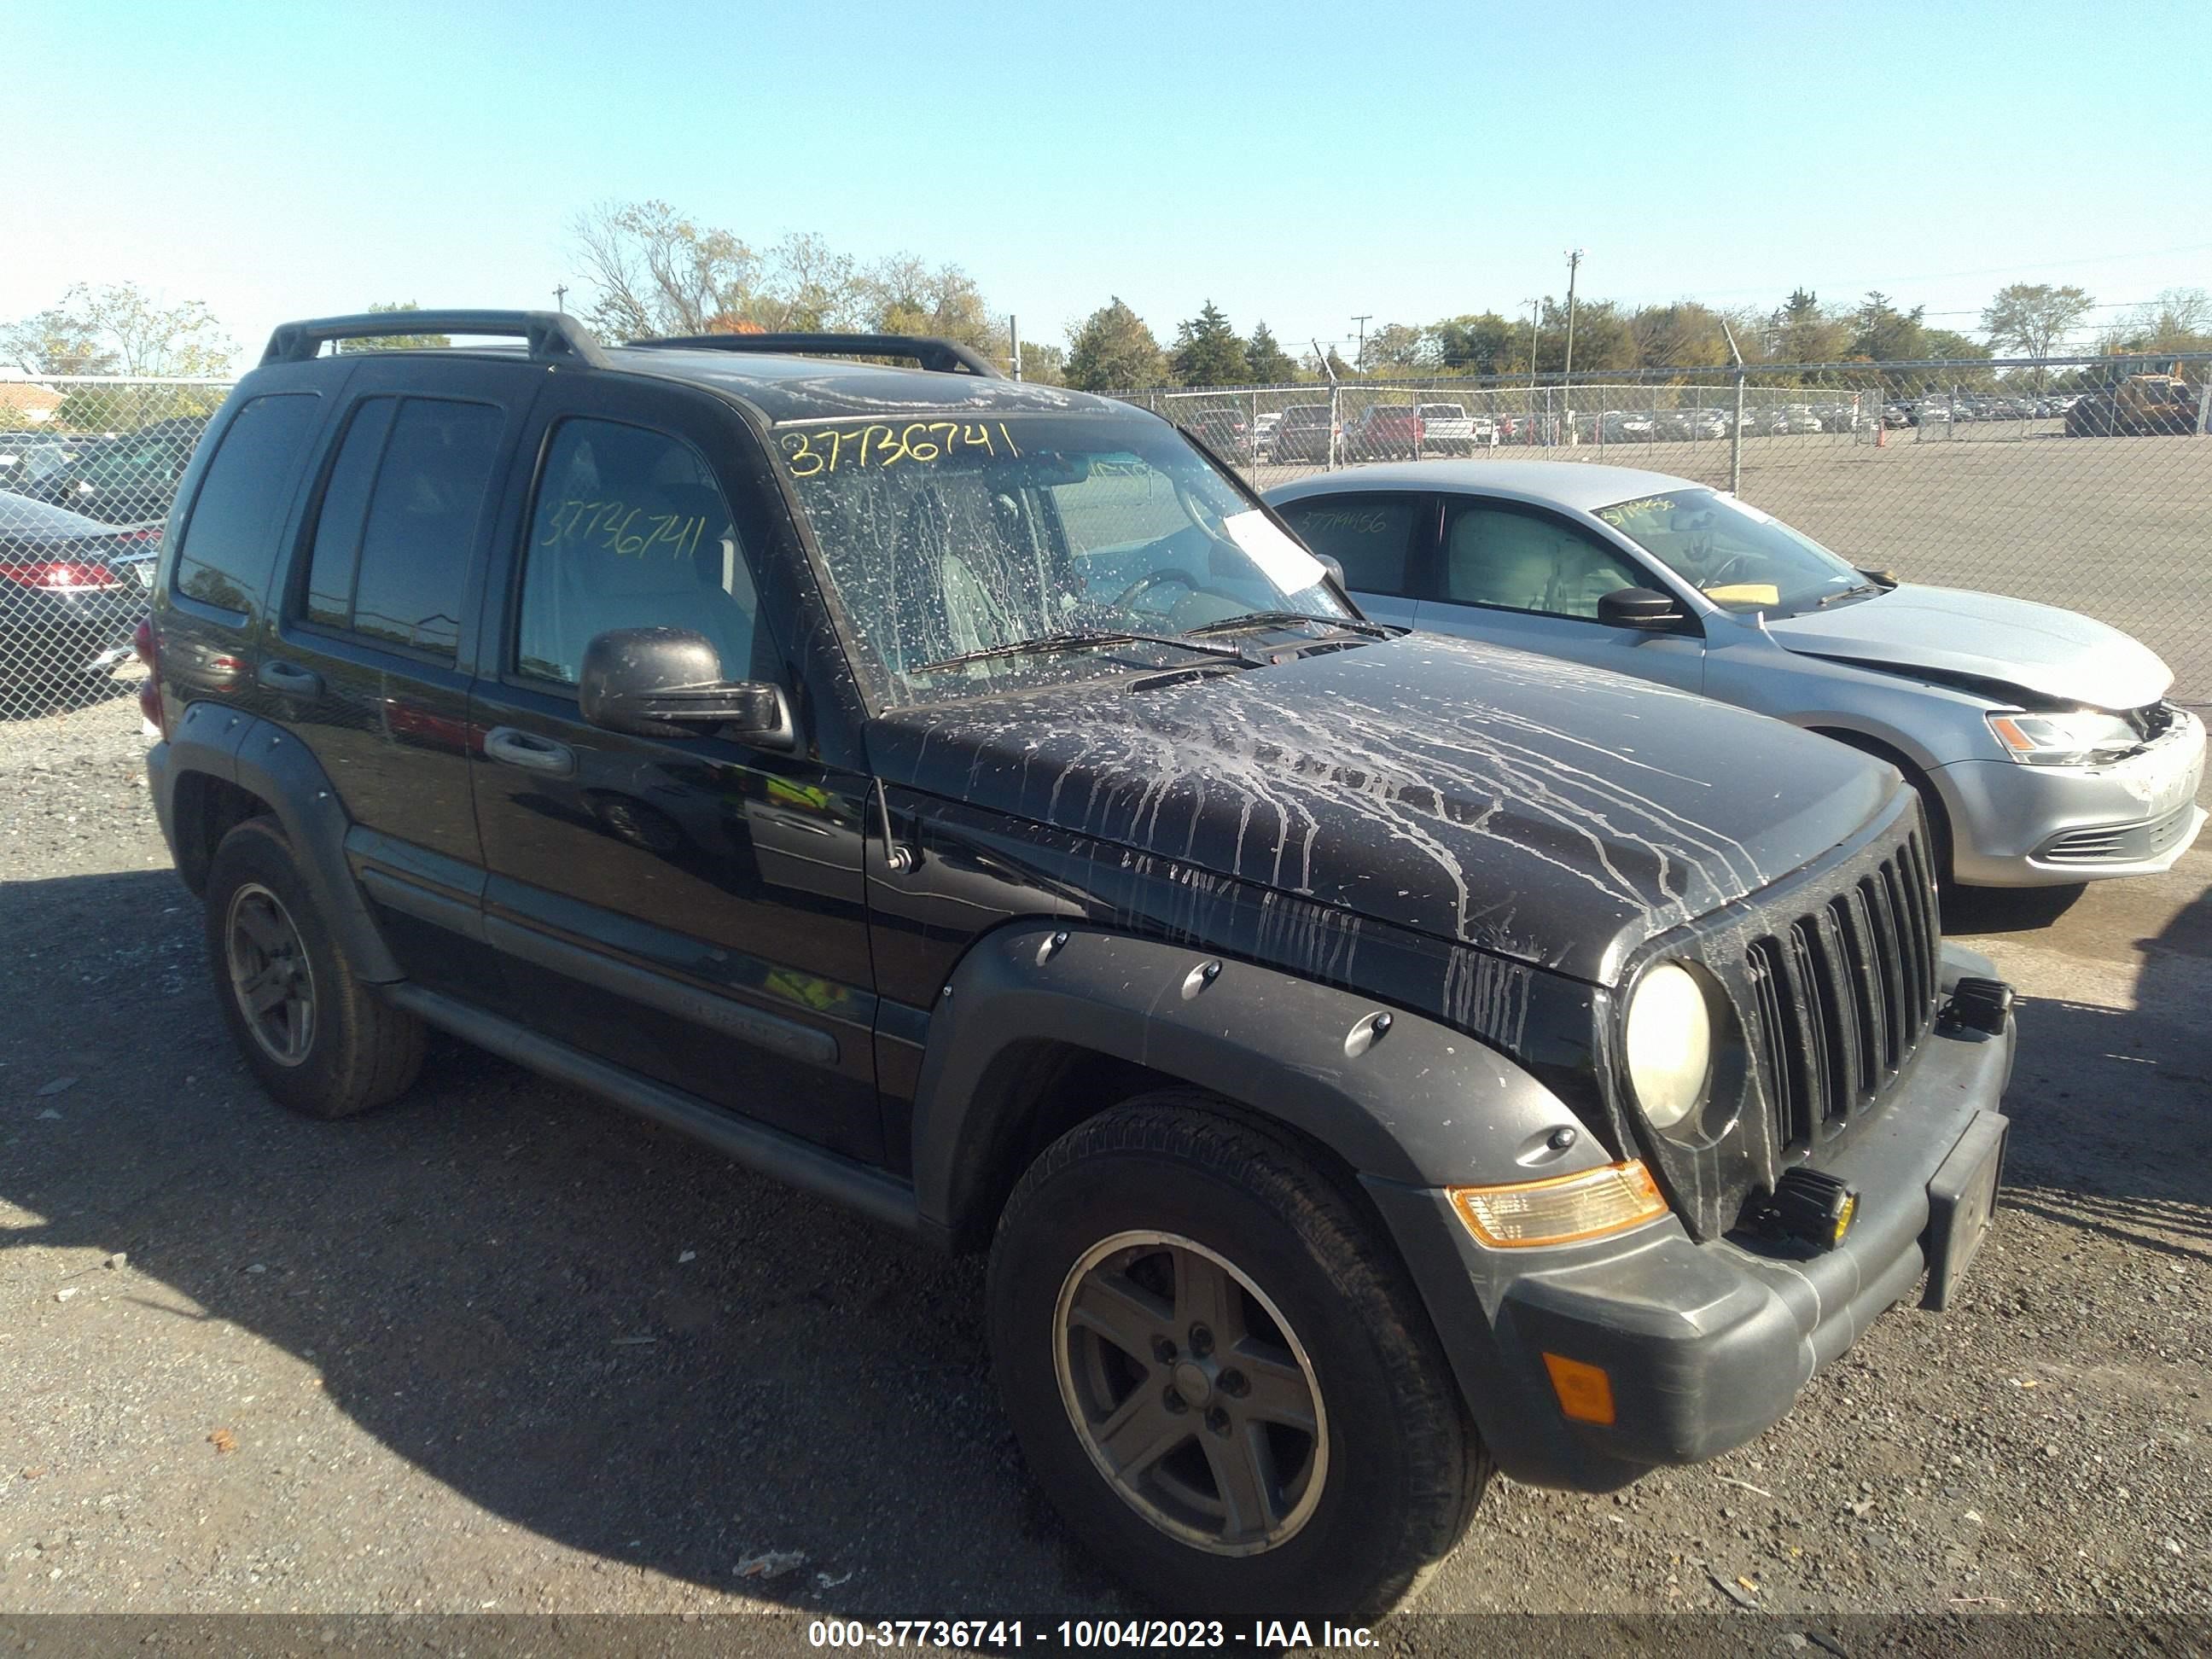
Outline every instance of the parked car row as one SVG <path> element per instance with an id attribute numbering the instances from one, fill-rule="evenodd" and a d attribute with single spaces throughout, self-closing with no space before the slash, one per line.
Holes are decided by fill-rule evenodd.
<path id="1" fill-rule="evenodd" d="M 110 524 L 141 523 L 164 516 L 206 422 L 205 417 L 190 416 L 163 420 L 128 434 L 76 436 L 0 434 L 0 489 Z"/>
<path id="2" fill-rule="evenodd" d="M 27 699 L 61 695 L 105 678 L 130 658 L 132 632 L 145 613 L 162 531 L 158 526 L 117 526 L 8 491 L 0 491 L 0 706 L 12 712 Z"/>

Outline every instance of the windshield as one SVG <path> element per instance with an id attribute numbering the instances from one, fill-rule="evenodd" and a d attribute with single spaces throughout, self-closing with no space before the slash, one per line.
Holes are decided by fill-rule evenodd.
<path id="1" fill-rule="evenodd" d="M 879 677 L 878 700 L 896 705 L 974 695 L 981 680 L 1065 678 L 1182 664 L 1173 636 L 1254 612 L 1287 612 L 1350 622 L 1355 615 L 1329 591 L 1321 563 L 1240 495 L 1197 450 L 1170 428 L 1135 413 L 1029 415 L 966 421 L 844 420 L 788 423 L 776 429 L 776 450 L 818 544 L 848 630 Z M 1147 635 L 1167 641 L 953 661 L 1023 642 L 1091 634 Z M 1188 661 L 1202 665 L 1219 651 L 1194 641 Z"/>
<path id="2" fill-rule="evenodd" d="M 1871 587 L 1861 573 L 1844 560 L 1783 522 L 1729 495 L 1705 489 L 1687 489 L 1645 496 L 1595 510 L 1595 516 L 1626 536 L 1725 610 L 1785 614 L 1818 605 L 1828 598 Z"/>

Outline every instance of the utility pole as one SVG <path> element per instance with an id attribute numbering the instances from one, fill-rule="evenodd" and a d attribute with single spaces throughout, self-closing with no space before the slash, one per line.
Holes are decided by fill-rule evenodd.
<path id="1" fill-rule="evenodd" d="M 1530 364 L 1530 388 L 1533 392 L 1537 382 L 1538 368 L 1537 364 L 1538 338 L 1541 305 L 1540 298 L 1529 298 L 1523 301 L 1532 307 Z"/>
<path id="2" fill-rule="evenodd" d="M 1355 358 L 1355 367 L 1364 373 L 1364 324 L 1371 319 L 1372 313 L 1357 315 L 1352 319 L 1358 325 L 1358 343 Z"/>
<path id="3" fill-rule="evenodd" d="M 565 296 L 569 289 L 566 284 L 556 285 L 554 290 L 556 300 L 556 306 L 561 312 L 565 314 Z"/>
<path id="4" fill-rule="evenodd" d="M 1569 263 L 1570 280 L 1568 296 L 1565 360 L 1563 370 L 1563 385 L 1571 382 L 1577 285 L 1579 264 L 1586 251 L 1581 247 L 1566 251 Z"/>
<path id="5" fill-rule="evenodd" d="M 1022 362 L 1017 317 L 1010 313 L 1008 319 L 1012 378 L 1017 383 L 1022 380 Z"/>

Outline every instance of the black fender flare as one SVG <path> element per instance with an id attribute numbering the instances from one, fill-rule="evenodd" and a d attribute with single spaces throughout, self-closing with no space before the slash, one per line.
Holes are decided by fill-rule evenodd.
<path id="1" fill-rule="evenodd" d="M 1012 923 L 971 945 L 945 986 L 930 1020 L 912 1115 L 913 1172 L 921 1226 L 961 1249 L 988 1242 L 1006 1158 L 1024 1129 L 1018 1055 L 1040 1039 L 1139 1065 L 1211 1091 L 1325 1146 L 1354 1175 L 1413 1187 L 1507 1182 L 1594 1167 L 1607 1156 L 1565 1103 L 1513 1061 L 1467 1033 L 1357 994 L 1190 947 L 1064 922 Z M 1549 1144 L 1561 1129 L 1575 1131 L 1564 1148 Z"/>
<path id="2" fill-rule="evenodd" d="M 405 977 L 382 936 L 349 866 L 343 845 L 353 823 L 330 779 L 305 743 L 272 722 L 205 700 L 188 705 L 168 738 L 149 755 L 149 769 L 158 814 L 176 850 L 183 830 L 176 817 L 175 794 L 186 774 L 204 773 L 242 788 L 270 805 L 292 847 L 322 918 L 335 934 L 357 977 L 371 983 L 395 983 Z"/>

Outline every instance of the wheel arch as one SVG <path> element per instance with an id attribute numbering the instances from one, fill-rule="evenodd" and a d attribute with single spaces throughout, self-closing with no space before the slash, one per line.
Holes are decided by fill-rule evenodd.
<path id="1" fill-rule="evenodd" d="M 964 1251 L 986 1245 L 1006 1195 L 1032 1158 L 1066 1129 L 1146 1088 L 1186 1084 L 1297 1137 L 1346 1177 L 1376 1176 L 1414 1186 L 1528 1178 L 1522 1158 L 1558 1128 L 1579 1126 L 1575 1113 L 1515 1063 L 1465 1034 L 1367 997 L 1194 948 L 1052 922 L 1010 925 L 973 945 L 951 975 L 932 1019 L 911 1121 L 916 1204 L 924 1229 Z M 1545 1165 L 1559 1174 L 1605 1160 L 1595 1137 L 1578 1133 L 1574 1152 Z"/>
<path id="2" fill-rule="evenodd" d="M 179 872 L 194 892 L 203 896 L 208 868 L 222 835 L 244 818 L 267 813 L 283 828 L 319 908 L 361 980 L 374 983 L 404 979 L 350 872 L 343 846 L 351 822 L 332 783 L 305 743 L 272 722 L 204 701 L 190 705 L 149 762 L 157 810 L 167 830 Z"/>

